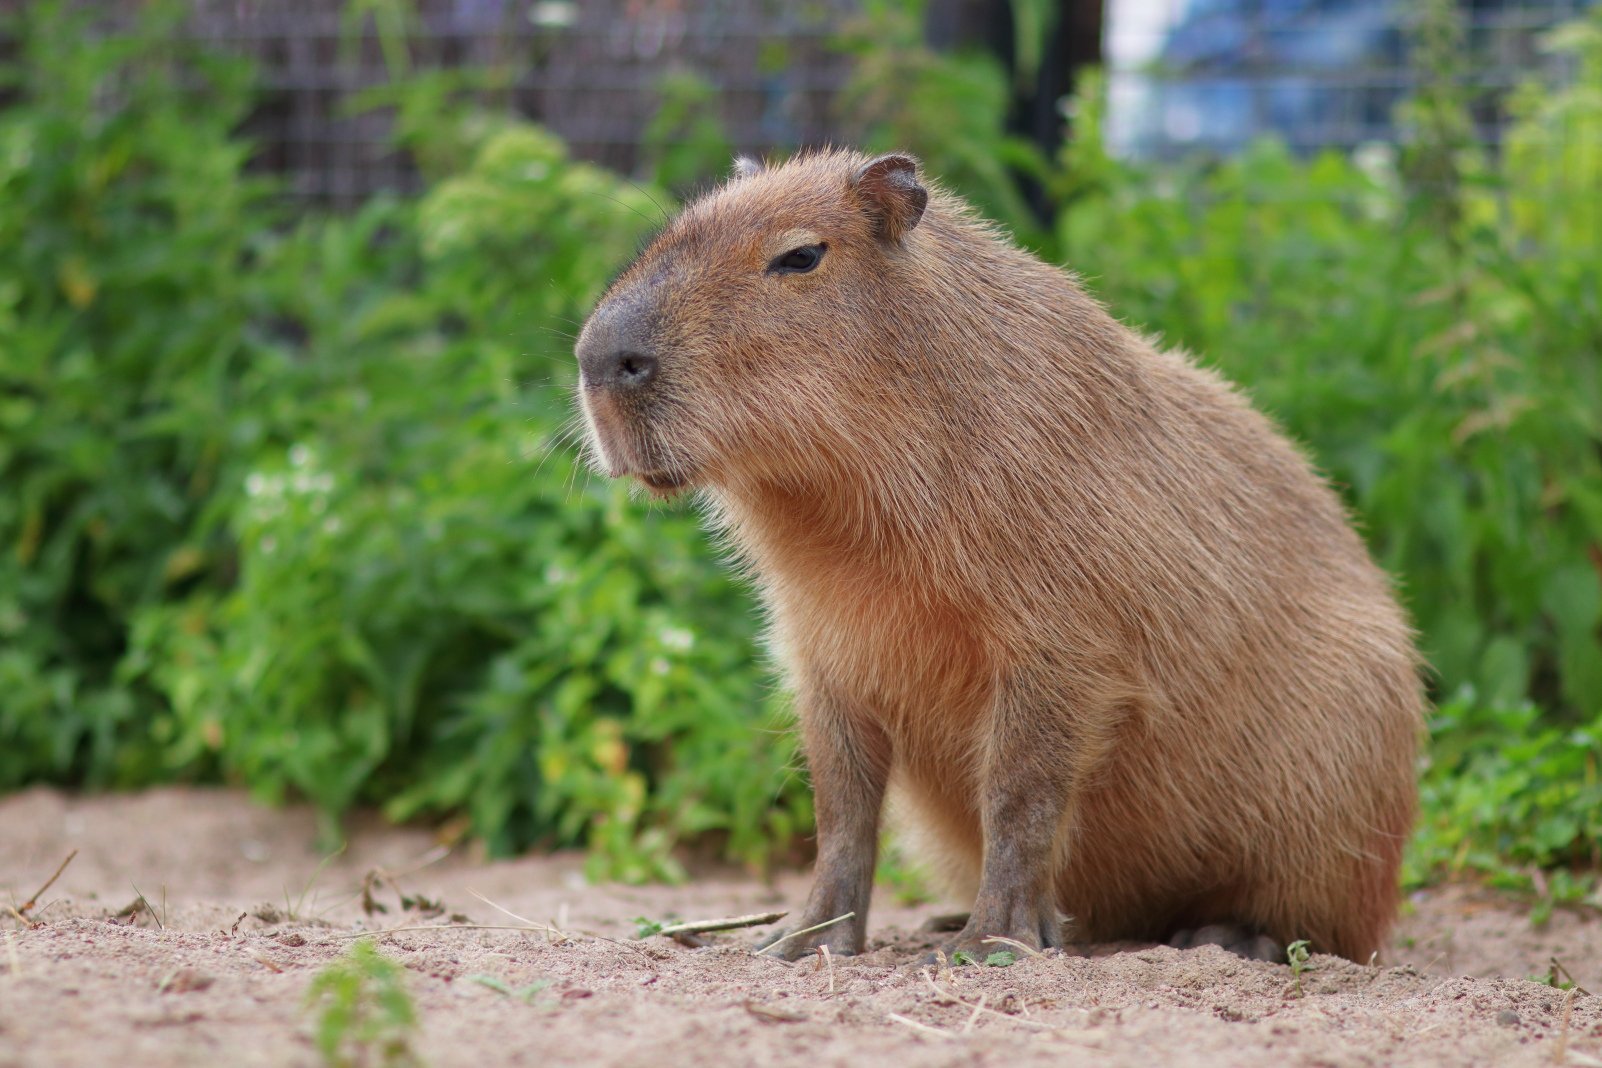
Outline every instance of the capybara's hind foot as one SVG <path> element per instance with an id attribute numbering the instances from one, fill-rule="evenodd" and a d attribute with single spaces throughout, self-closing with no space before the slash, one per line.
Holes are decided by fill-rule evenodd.
<path id="1" fill-rule="evenodd" d="M 1198 928 L 1177 930 L 1167 943 L 1172 948 L 1187 949 L 1207 945 L 1215 945 L 1247 959 L 1275 963 L 1286 963 L 1285 948 L 1266 935 L 1237 925 L 1213 924 Z"/>

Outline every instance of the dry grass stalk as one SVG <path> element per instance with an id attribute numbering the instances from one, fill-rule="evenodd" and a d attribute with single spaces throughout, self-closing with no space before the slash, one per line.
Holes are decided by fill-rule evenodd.
<path id="1" fill-rule="evenodd" d="M 768 953 L 792 939 L 802 935 L 827 928 L 855 917 L 855 911 L 846 913 L 823 922 L 785 935 L 769 945 L 754 952 L 759 957 Z"/>
<path id="2" fill-rule="evenodd" d="M 759 1019 L 769 1022 L 803 1022 L 807 1019 L 805 1015 L 777 1008 L 747 999 L 742 1003 L 746 1011 Z"/>
<path id="3" fill-rule="evenodd" d="M 997 943 L 1006 945 L 1022 952 L 1031 957 L 1043 957 L 1043 953 L 1020 941 L 1002 936 L 990 936 L 980 939 L 984 943 Z"/>
<path id="4" fill-rule="evenodd" d="M 912 1028 L 918 1032 L 935 1036 L 945 1039 L 952 1039 L 959 1037 L 943 1029 L 927 1025 L 898 1014 L 890 1013 L 888 1019 Z"/>
<path id="5" fill-rule="evenodd" d="M 943 1003 L 955 1003 L 975 1010 L 975 1014 L 984 1013 L 996 1016 L 1022 1026 L 1043 1030 L 1058 1030 L 1050 1025 L 1027 1019 L 1023 1019 L 987 1006 L 982 993 L 979 1002 L 969 1002 L 956 994 L 941 988 L 936 982 L 934 977 L 927 968 L 921 968 L 920 974 L 931 989 Z"/>
<path id="6" fill-rule="evenodd" d="M 1571 987 L 1565 994 L 1563 1001 L 1561 1028 L 1557 1043 L 1554 1050 L 1553 1063 L 1559 1065 L 1563 1064 L 1566 1058 L 1569 1037 L 1571 1016 L 1573 1003 L 1578 993 L 1578 987 Z"/>

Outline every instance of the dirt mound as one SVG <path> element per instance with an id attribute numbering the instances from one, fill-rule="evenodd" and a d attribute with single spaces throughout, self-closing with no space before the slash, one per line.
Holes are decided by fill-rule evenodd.
<path id="1" fill-rule="evenodd" d="M 23 905 L 72 848 L 79 854 L 29 913 L 38 923 L 0 922 L 0 1065 L 319 1064 L 306 997 L 313 975 L 348 951 L 356 930 L 471 922 L 544 930 L 398 930 L 377 940 L 382 954 L 404 966 L 418 1019 L 413 1048 L 430 1065 L 703 1065 L 710 1060 L 846 1065 L 874 1064 L 1323 1065 L 1602 1065 L 1602 1001 L 1531 980 L 1559 960 L 1582 987 L 1602 994 L 1602 922 L 1562 912 L 1537 931 L 1517 904 L 1458 887 L 1415 895 L 1388 959 L 1373 967 L 1317 956 L 1296 984 L 1289 967 L 1244 961 L 1211 947 L 1182 951 L 1160 946 L 1019 959 L 1009 967 L 930 968 L 917 963 L 933 943 L 916 926 L 936 909 L 875 902 L 873 950 L 859 958 L 786 964 L 750 954 L 751 932 L 712 936 L 712 945 L 691 949 L 662 937 L 636 942 L 634 916 L 710 918 L 800 905 L 807 877 L 787 874 L 772 885 L 723 873 L 679 887 L 588 886 L 573 855 L 488 863 L 460 853 L 443 857 L 425 832 L 362 826 L 346 853 L 319 867 L 309 812 L 260 810 L 233 792 L 168 789 L 130 797 L 76 798 L 35 790 L 0 801 L 0 908 Z"/>

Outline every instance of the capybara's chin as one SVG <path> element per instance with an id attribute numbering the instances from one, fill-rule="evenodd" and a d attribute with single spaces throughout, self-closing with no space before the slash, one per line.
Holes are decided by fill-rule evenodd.
<path id="1" fill-rule="evenodd" d="M 1040 947 L 1076 940 L 1236 938 L 1245 946 L 1308 939 L 1314 948 L 1365 961 L 1381 947 L 1396 910 L 1398 866 L 1415 810 L 1414 760 L 1423 702 L 1411 629 L 1335 495 L 1294 445 L 1224 380 L 1120 325 L 1064 271 L 1031 257 L 926 178 L 911 157 L 826 150 L 768 168 L 743 160 L 731 181 L 685 208 L 607 291 L 579 337 L 580 391 L 597 465 L 667 495 L 693 485 L 752 573 L 796 704 L 815 791 L 819 857 L 814 890 L 779 955 L 862 949 L 880 825 L 887 798 L 928 863 L 973 904 L 968 924 L 945 948 L 987 954 L 996 935 Z"/>

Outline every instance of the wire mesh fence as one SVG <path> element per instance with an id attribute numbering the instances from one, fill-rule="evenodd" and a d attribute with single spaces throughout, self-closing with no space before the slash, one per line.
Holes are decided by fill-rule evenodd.
<path id="1" fill-rule="evenodd" d="M 295 195 L 347 204 L 380 189 L 411 189 L 419 180 L 409 160 L 392 146 L 390 116 L 384 108 L 354 108 L 360 94 L 398 77 L 438 71 L 477 72 L 511 107 L 554 130 L 579 156 L 626 171 L 634 169 L 644 132 L 660 106 L 665 84 L 676 75 L 703 87 L 727 139 L 740 150 L 759 151 L 826 140 L 831 132 L 829 101 L 845 74 L 847 60 L 829 42 L 854 6 L 845 0 L 822 0 L 804 5 L 745 0 L 682 3 L 651 0 L 418 0 L 390 39 L 381 18 L 356 17 L 345 0 L 196 0 L 188 31 L 196 38 L 250 55 L 260 69 L 263 97 L 247 131 L 262 147 L 260 166 L 288 175 Z"/>
<path id="2" fill-rule="evenodd" d="M 182 31 L 189 37 L 251 60 L 259 72 L 260 100 L 244 131 L 258 147 L 255 168 L 282 175 L 295 197 L 347 207 L 380 190 L 411 191 L 421 183 L 413 160 L 394 143 L 392 112 L 362 95 L 398 80 L 449 71 L 474 77 L 502 103 L 554 130 L 578 156 L 627 172 L 638 170 L 652 121 L 674 92 L 713 119 L 732 148 L 763 154 L 839 139 L 849 126 L 836 105 L 853 60 L 836 42 L 864 6 L 857 0 L 277 0 L 181 0 L 190 9 Z M 1235 150 L 1270 133 L 1300 151 L 1397 139 L 1396 108 L 1425 78 L 1412 45 L 1422 4 L 1408 0 L 1105 0 L 1105 34 L 1098 47 L 1075 49 L 1079 60 L 1101 54 L 1108 72 L 1110 144 L 1126 156 L 1163 157 Z M 1462 77 L 1480 139 L 1494 145 L 1506 123 L 1509 88 L 1535 74 L 1563 75 L 1562 63 L 1540 47 L 1546 31 L 1584 11 L 1598 0 L 1463 0 Z M 1010 0 L 944 0 L 930 8 L 931 18 L 969 27 L 1010 23 Z M 113 17 L 133 11 L 133 0 L 89 0 Z M 29 0 L 0 0 L 0 12 L 17 9 Z"/>

